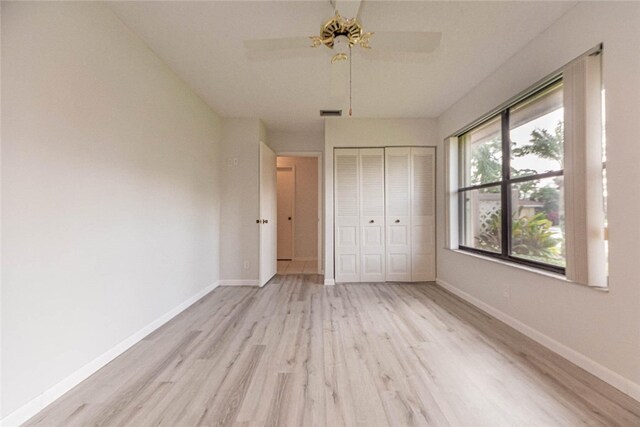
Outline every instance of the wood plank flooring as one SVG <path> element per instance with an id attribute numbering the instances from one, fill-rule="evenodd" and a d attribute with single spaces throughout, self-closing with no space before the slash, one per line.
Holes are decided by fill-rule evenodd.
<path id="1" fill-rule="evenodd" d="M 292 260 L 278 260 L 277 265 L 277 273 L 281 275 L 302 274 L 318 274 L 318 267 L 317 260 L 304 261 Z"/>
<path id="2" fill-rule="evenodd" d="M 265 288 L 241 287 L 218 288 L 28 421 L 26 426 L 85 425 L 108 426 L 196 426 L 201 425 L 264 426 L 403 426 L 408 425 L 459 426 L 515 426 L 640 425 L 640 404 L 498 321 L 432 284 L 363 284 L 322 286 L 322 275 L 278 275 Z"/>

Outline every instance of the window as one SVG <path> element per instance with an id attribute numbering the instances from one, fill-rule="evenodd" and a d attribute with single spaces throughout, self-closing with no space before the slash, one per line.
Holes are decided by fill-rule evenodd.
<path id="1" fill-rule="evenodd" d="M 607 239 L 607 180 L 604 111 L 604 89 L 602 85 L 602 48 L 601 44 L 570 62 L 540 85 L 509 102 L 448 139 L 445 154 L 450 169 L 446 175 L 447 203 L 447 243 L 450 248 L 480 253 L 492 257 L 564 274 L 568 281 L 600 288 L 608 286 Z"/>
<path id="2" fill-rule="evenodd" d="M 458 145 L 459 173 L 459 249 L 474 251 L 520 263 L 562 273 L 566 265 L 564 190 L 564 128 L 563 83 L 559 77 L 516 104 L 512 105 L 460 136 Z"/>

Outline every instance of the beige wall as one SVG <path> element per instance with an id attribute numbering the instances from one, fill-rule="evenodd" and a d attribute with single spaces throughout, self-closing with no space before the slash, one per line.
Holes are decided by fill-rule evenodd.
<path id="1" fill-rule="evenodd" d="M 324 152 L 324 133 L 292 132 L 269 132 L 268 135 L 270 146 L 276 153 L 295 152 Z"/>
<path id="2" fill-rule="evenodd" d="M 584 2 L 577 5 L 440 117 L 440 141 L 598 44 L 604 43 L 603 66 L 603 81 L 606 92 L 608 205 L 610 259 L 609 292 L 601 292 L 545 275 L 530 272 L 446 249 L 444 228 L 439 226 L 438 245 L 438 278 L 458 291 L 515 320 L 521 327 L 565 356 L 640 399 L 640 270 L 638 266 L 638 243 L 640 239 L 640 181 L 640 144 L 636 141 L 640 131 L 640 56 L 636 53 L 640 42 L 640 4 L 632 2 Z M 444 201 L 444 168 L 439 167 L 438 200 Z M 444 203 L 439 203 L 438 224 L 444 224 Z M 439 150 L 439 165 L 444 165 L 443 150 Z"/>
<path id="3" fill-rule="evenodd" d="M 219 277 L 219 221 L 220 205 L 218 160 L 222 121 L 103 5 L 96 3 L 3 2 L 1 27 L 2 45 L 2 268 L 2 418 L 31 402 L 28 409 L 38 409 L 60 390 L 76 381 L 89 364 L 98 365 L 106 353 L 215 283 Z"/>
<path id="4" fill-rule="evenodd" d="M 433 119 L 375 119 L 353 118 L 326 119 L 325 134 L 325 149 L 328 154 L 335 147 L 381 147 L 399 145 L 423 146 L 428 145 L 433 146 L 437 145 L 437 121 Z"/>
<path id="5" fill-rule="evenodd" d="M 294 223 L 295 227 L 294 232 L 294 259 L 306 258 L 307 259 L 317 259 L 318 249 L 318 157 L 277 157 L 277 163 L 278 167 L 289 166 L 295 166 L 295 204 Z"/>

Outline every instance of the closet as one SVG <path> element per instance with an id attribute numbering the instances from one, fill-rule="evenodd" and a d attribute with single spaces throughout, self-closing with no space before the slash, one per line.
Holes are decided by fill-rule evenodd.
<path id="1" fill-rule="evenodd" d="M 387 147 L 383 148 L 335 149 L 334 154 L 335 250 L 335 282 L 435 281 L 435 149 L 431 147 Z"/>

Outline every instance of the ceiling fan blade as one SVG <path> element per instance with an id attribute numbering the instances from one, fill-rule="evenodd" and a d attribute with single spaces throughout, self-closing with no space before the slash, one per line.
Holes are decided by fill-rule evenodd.
<path id="1" fill-rule="evenodd" d="M 439 32 L 374 32 L 370 39 L 371 50 L 380 51 L 416 53 L 429 53 L 434 51 L 440 44 L 442 34 Z"/>
<path id="2" fill-rule="evenodd" d="M 359 13 L 362 0 L 334 0 L 333 4 L 335 10 L 339 11 L 340 15 L 348 19 L 353 18 L 357 18 Z"/>
<path id="3" fill-rule="evenodd" d="M 246 49 L 251 52 L 270 52 L 283 50 L 298 49 L 311 48 L 312 43 L 309 37 L 294 37 L 290 38 L 264 39 L 245 40 L 243 43 L 245 48 Z"/>

